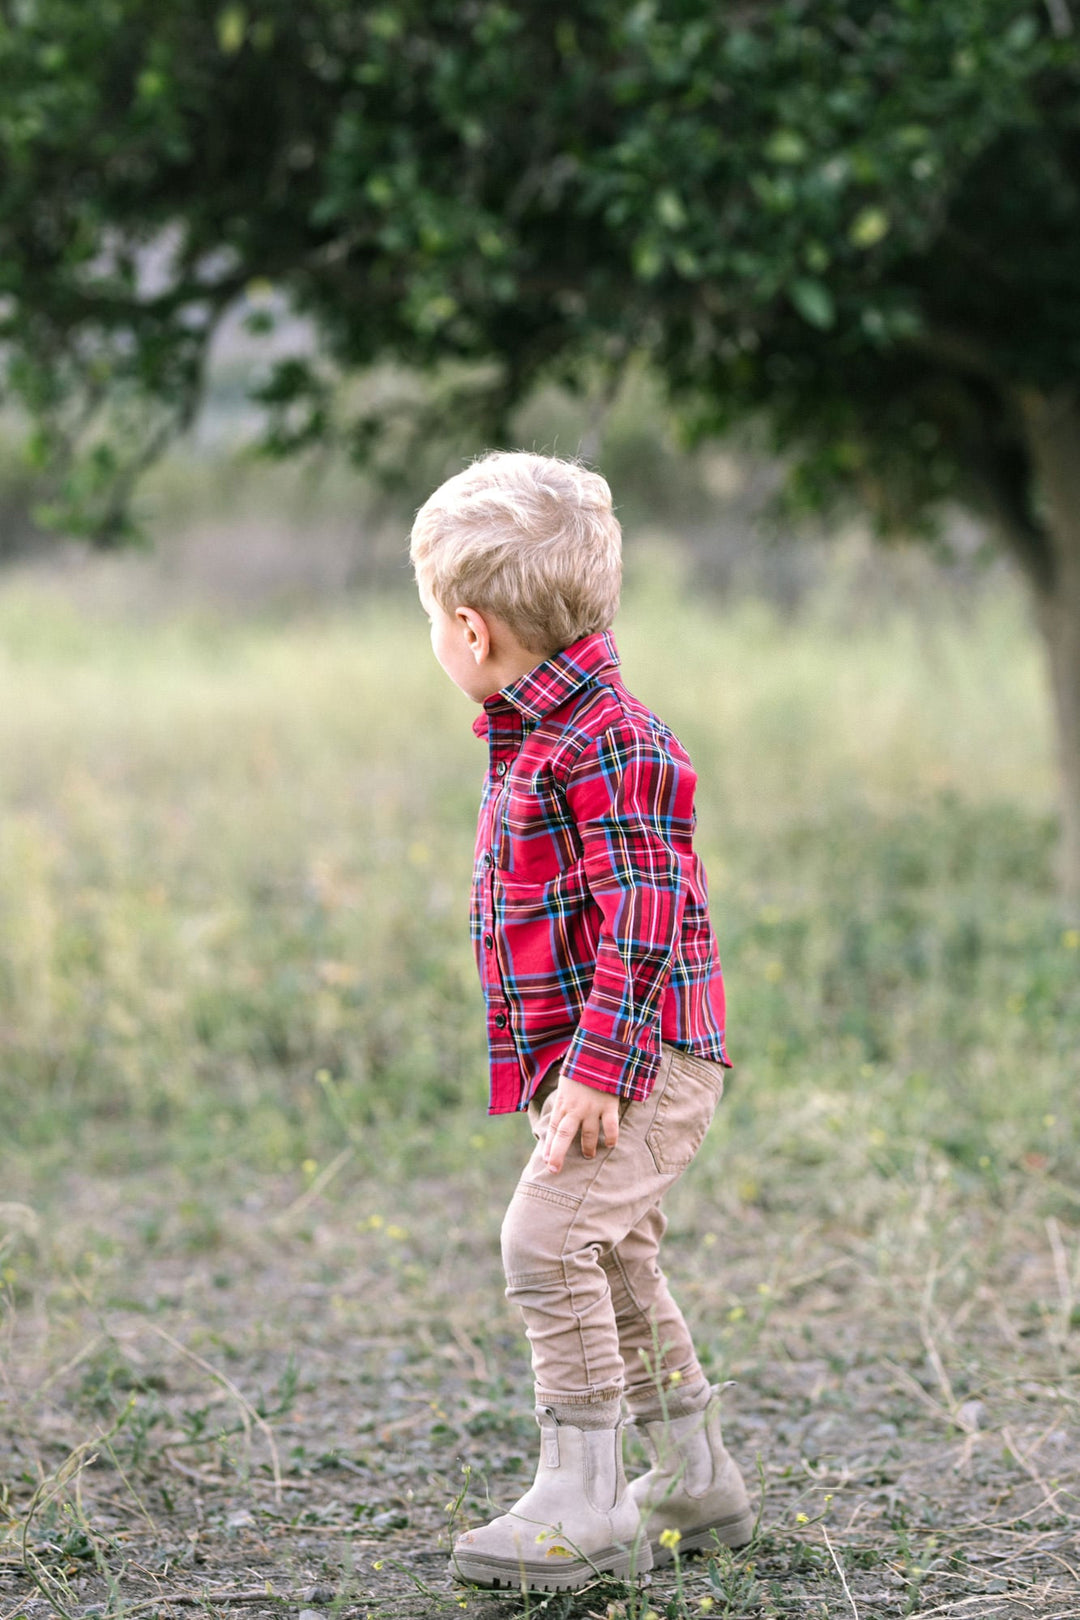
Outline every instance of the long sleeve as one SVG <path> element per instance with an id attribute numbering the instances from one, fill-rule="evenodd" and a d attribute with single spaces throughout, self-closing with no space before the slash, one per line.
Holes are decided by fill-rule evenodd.
<path id="1" fill-rule="evenodd" d="M 660 1062 L 660 1008 L 677 952 L 692 862 L 694 773 L 685 757 L 679 758 L 669 743 L 626 718 L 592 740 L 575 764 L 567 785 L 567 802 L 581 843 L 584 877 L 602 919 L 591 989 L 562 1068 L 569 1078 L 627 1099 L 638 1100 L 648 1096 Z"/>

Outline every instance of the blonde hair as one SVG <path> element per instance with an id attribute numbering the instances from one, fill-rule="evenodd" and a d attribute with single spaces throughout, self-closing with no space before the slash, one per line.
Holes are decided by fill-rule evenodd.
<path id="1" fill-rule="evenodd" d="M 578 462 L 523 452 L 491 452 L 442 484 L 419 510 L 411 532 L 410 557 L 416 575 L 447 613 L 465 605 L 501 619 L 524 647 L 547 655 L 611 624 L 618 606 L 621 577 L 621 534 L 607 481 Z"/>

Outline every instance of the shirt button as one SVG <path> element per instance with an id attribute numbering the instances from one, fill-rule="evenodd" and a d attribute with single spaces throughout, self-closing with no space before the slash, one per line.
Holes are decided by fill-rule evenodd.
<path id="1" fill-rule="evenodd" d="M 506 760 L 499 760 L 496 765 L 496 774 L 500 777 L 505 777 L 508 768 Z"/>
<path id="2" fill-rule="evenodd" d="M 502 1013 L 497 1013 L 494 1019 L 494 1024 L 497 1029 L 501 1030 L 506 1028 L 507 1024 L 507 1019 L 506 1015 Z"/>
<path id="3" fill-rule="evenodd" d="M 490 868 L 493 863 L 493 857 L 488 851 L 483 855 L 483 859 L 482 863 L 485 868 Z"/>
<path id="4" fill-rule="evenodd" d="M 493 949 L 494 941 L 492 934 L 488 933 L 484 935 L 484 944 L 486 948 L 490 950 Z"/>

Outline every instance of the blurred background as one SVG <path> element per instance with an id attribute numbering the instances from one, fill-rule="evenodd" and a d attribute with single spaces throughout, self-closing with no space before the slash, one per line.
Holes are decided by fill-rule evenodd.
<path id="1" fill-rule="evenodd" d="M 243 390 L 254 360 L 225 336 L 195 433 L 148 472 L 136 496 L 153 544 L 104 550 L 37 530 L 12 476 L 12 529 L 0 596 L 0 641 L 8 693 L 3 729 L 7 1141 L 41 1133 L 63 1158 L 83 1123 L 141 1163 L 149 1129 L 171 1156 L 194 1127 L 197 1156 L 240 1140 L 259 1159 L 257 1119 L 267 1125 L 267 1169 L 321 1160 L 341 1130 L 340 1108 L 358 1125 L 421 1120 L 449 1135 L 460 1103 L 469 1133 L 485 1101 L 482 1026 L 464 922 L 480 774 L 469 706 L 434 665 L 406 560 L 410 517 L 450 458 L 387 490 L 334 454 L 270 464 L 254 450 Z M 995 1133 L 1012 1161 L 1070 1162 L 1078 936 L 1061 914 L 1055 865 L 1057 788 L 1044 661 L 1022 579 L 976 521 L 954 512 L 934 547 L 879 543 L 865 521 L 798 522 L 776 506 L 785 469 L 748 437 L 687 452 L 654 378 L 634 369 L 597 429 L 579 400 L 549 388 L 522 404 L 509 443 L 574 455 L 590 433 L 625 527 L 626 587 L 617 633 L 629 681 L 677 727 L 700 770 L 699 812 L 749 1108 L 757 1085 L 839 1084 L 872 1113 L 925 1076 L 911 1130 L 936 1122 L 942 1148 L 978 1168 Z M 957 1110 L 985 1068 L 992 1090 Z M 318 1075 L 332 1077 L 339 1105 L 328 1112 Z"/>

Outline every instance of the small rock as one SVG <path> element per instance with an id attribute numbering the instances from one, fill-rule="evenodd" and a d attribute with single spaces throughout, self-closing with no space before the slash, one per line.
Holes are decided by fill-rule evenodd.
<path id="1" fill-rule="evenodd" d="M 304 1589 L 300 1595 L 306 1603 L 326 1605 L 332 1603 L 336 1595 L 333 1588 L 325 1585 L 314 1584 Z"/>
<path id="2" fill-rule="evenodd" d="M 971 1399 L 962 1403 L 957 1410 L 957 1419 L 961 1427 L 971 1431 L 982 1428 L 986 1412 L 985 1404 L 980 1399 Z"/>
<path id="3" fill-rule="evenodd" d="M 371 1519 L 371 1524 L 374 1529 L 386 1531 L 408 1528 L 409 1520 L 407 1513 L 394 1510 L 388 1510 L 377 1514 Z"/>

